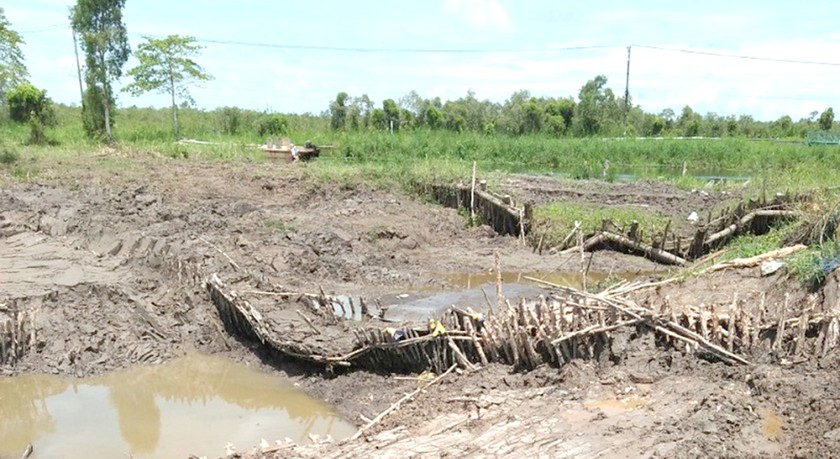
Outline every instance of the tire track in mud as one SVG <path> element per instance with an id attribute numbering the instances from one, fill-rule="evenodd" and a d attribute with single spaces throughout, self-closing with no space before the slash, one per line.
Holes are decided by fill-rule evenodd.
<path id="1" fill-rule="evenodd" d="M 100 207 L 95 215 L 89 208 L 104 204 L 94 195 L 81 198 L 47 188 L 39 193 L 53 195 L 44 204 L 60 201 L 70 205 L 57 204 L 46 210 L 35 200 L 22 200 L 3 192 L 0 199 L 0 322 L 7 320 L 17 311 L 25 311 L 33 317 L 27 327 L 35 327 L 34 340 L 28 344 L 28 353 L 0 366 L 0 374 L 36 371 L 79 376 L 108 371 L 140 363 L 159 363 L 175 355 L 181 348 L 196 347 L 211 351 L 224 349 L 230 345 L 212 314 L 212 307 L 203 290 L 204 269 L 207 265 L 224 272 L 224 265 L 205 247 L 185 234 L 183 238 L 174 238 L 152 224 L 142 231 L 125 221 L 145 212 L 158 198 L 135 198 L 136 208 L 125 206 L 126 199 L 118 199 L 111 209 Z M 124 215 L 129 219 L 114 218 L 114 213 Z"/>

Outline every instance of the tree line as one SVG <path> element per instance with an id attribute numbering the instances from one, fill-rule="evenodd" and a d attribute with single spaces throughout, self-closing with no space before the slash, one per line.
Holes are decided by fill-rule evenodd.
<path id="1" fill-rule="evenodd" d="M 652 114 L 613 92 L 605 76 L 599 75 L 586 82 L 575 97 L 534 97 L 526 90 L 516 91 L 503 103 L 478 99 L 472 90 L 459 99 L 442 101 L 440 97 L 426 98 L 413 91 L 398 100 L 385 99 L 379 107 L 366 95 L 355 97 L 341 91 L 321 115 L 335 131 L 387 130 L 392 131 L 425 129 L 515 135 L 539 134 L 560 137 L 681 136 L 690 137 L 802 138 L 811 130 L 831 130 L 835 124 L 832 107 L 795 121 L 789 115 L 770 122 L 758 121 L 747 115 L 723 116 L 713 113 L 699 114 L 687 105 L 677 113 L 671 109 Z M 70 22 L 84 52 L 84 87 L 82 95 L 83 126 L 89 137 L 111 142 L 116 109 L 113 83 L 122 77 L 127 60 L 132 53 L 122 16 L 125 0 L 78 0 L 70 11 Z M 134 95 L 155 92 L 170 96 L 173 133 L 176 138 L 180 136 L 179 109 L 195 105 L 188 89 L 195 84 L 213 78 L 194 60 L 203 50 L 194 37 L 171 35 L 161 39 L 146 37 L 134 52 L 139 64 L 125 72 L 132 80 L 122 90 Z M 45 141 L 44 129 L 56 124 L 52 102 L 43 90 L 30 85 L 21 46 L 24 40 L 12 28 L 0 6 L 0 103 L 13 121 L 29 124 L 33 144 Z M 284 116 L 267 114 L 258 123 L 256 131 L 260 136 L 281 134 L 288 129 Z M 219 109 L 231 126 L 224 126 L 223 132 L 236 131 L 235 108 Z"/>
<path id="2" fill-rule="evenodd" d="M 830 107 L 821 113 L 814 111 L 807 117 L 794 121 L 788 114 L 773 121 L 759 121 L 748 115 L 724 116 L 711 112 L 704 115 L 696 112 L 686 104 L 678 114 L 670 108 L 658 113 L 650 113 L 622 97 L 617 97 L 607 85 L 607 77 L 600 75 L 582 85 L 577 97 L 534 97 L 526 90 L 516 91 L 503 103 L 477 99 L 472 91 L 455 100 L 442 101 L 440 97 L 423 98 L 415 90 L 398 100 L 386 99 L 379 108 L 367 95 L 353 97 L 344 92 L 339 92 L 324 115 L 329 117 L 332 130 L 408 130 L 425 129 L 461 132 L 500 133 L 512 135 L 543 134 L 558 137 L 601 137 L 642 136 L 785 138 L 804 138 L 808 131 L 833 129 L 835 112 Z"/>
<path id="3" fill-rule="evenodd" d="M 116 99 L 112 84 L 123 75 L 124 67 L 132 51 L 128 44 L 127 31 L 122 19 L 125 0 L 79 0 L 71 9 L 69 17 L 73 33 L 77 36 L 84 54 L 84 88 L 82 92 L 82 120 L 85 132 L 91 138 L 112 142 Z M 155 92 L 170 95 L 174 135 L 179 136 L 178 104 L 187 106 L 195 104 L 188 91 L 192 84 L 213 78 L 193 59 L 202 49 L 193 37 L 171 35 L 161 40 L 146 36 L 134 53 L 140 63 L 127 72 L 133 81 L 122 89 L 134 95 Z M 24 43 L 19 33 L 15 33 L 0 6 L 0 103 L 5 103 L 11 120 L 31 124 L 31 142 L 40 143 L 45 140 L 44 127 L 56 124 L 53 103 L 46 93 L 27 82 L 28 76 L 21 47 Z"/>

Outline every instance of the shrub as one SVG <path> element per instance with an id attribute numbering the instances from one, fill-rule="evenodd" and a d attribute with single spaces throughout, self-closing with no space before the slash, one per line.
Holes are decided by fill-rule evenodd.
<path id="1" fill-rule="evenodd" d="M 216 110 L 216 116 L 217 124 L 221 133 L 230 135 L 234 135 L 238 133 L 242 120 L 242 110 L 235 107 L 223 107 Z"/>
<path id="2" fill-rule="evenodd" d="M 817 287 L 825 280 L 826 276 L 840 265 L 840 242 L 831 240 L 833 241 L 827 241 L 820 246 L 815 246 L 808 249 L 793 256 L 789 261 L 790 271 L 806 285 L 812 287 Z"/>
<path id="3" fill-rule="evenodd" d="M 288 131 L 288 122 L 285 116 L 278 114 L 272 115 L 265 115 L 257 122 L 257 132 L 260 137 L 271 135 L 275 136 L 280 135 L 285 135 Z"/>
<path id="4" fill-rule="evenodd" d="M 14 150 L 9 146 L 0 144 L 0 165 L 11 165 L 15 163 L 19 160 L 20 156 L 18 152 Z"/>
<path id="5" fill-rule="evenodd" d="M 51 99 L 47 98 L 45 90 L 40 90 L 28 83 L 23 83 L 7 93 L 7 98 L 11 120 L 21 123 L 28 123 L 30 127 L 30 142 L 34 144 L 44 143 L 47 139 L 44 132 L 45 126 L 56 126 L 56 118 Z"/>

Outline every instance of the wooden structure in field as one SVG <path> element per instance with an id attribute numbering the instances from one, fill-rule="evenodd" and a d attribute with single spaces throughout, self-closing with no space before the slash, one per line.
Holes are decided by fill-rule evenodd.
<path id="1" fill-rule="evenodd" d="M 478 217 L 478 221 L 485 223 L 501 235 L 510 235 L 524 238 L 529 232 L 532 212 L 532 207 L 530 203 L 525 203 L 520 209 L 510 196 L 496 194 L 487 189 L 486 185 L 482 183 L 474 189 L 470 186 L 462 185 L 453 186 L 433 184 L 421 186 L 421 190 L 446 207 L 470 210 Z"/>
<path id="2" fill-rule="evenodd" d="M 657 235 L 635 222 L 625 227 L 617 225 L 607 218 L 597 230 L 585 230 L 582 243 L 584 251 L 611 249 L 644 256 L 660 263 L 682 266 L 717 249 L 737 235 L 746 233 L 763 234 L 777 221 L 793 218 L 797 215 L 790 205 L 797 199 L 787 196 L 779 196 L 770 201 L 764 200 L 749 200 L 715 214 L 711 212 L 699 218 L 693 233 L 679 234 L 671 229 L 671 221 Z M 429 196 L 446 207 L 469 210 L 478 222 L 486 224 L 499 234 L 519 237 L 524 239 L 530 235 L 533 227 L 533 204 L 525 203 L 520 208 L 510 196 L 492 193 L 483 182 L 474 188 L 463 184 L 453 185 L 427 184 L 418 186 L 418 192 Z M 559 245 L 551 248 L 548 252 L 560 252 L 579 248 L 573 233 L 581 230 L 577 228 Z M 537 237 L 529 237 L 536 250 L 542 251 L 542 241 Z"/>
<path id="3" fill-rule="evenodd" d="M 263 145 L 258 148 L 267 153 L 270 158 L 291 161 L 298 159 L 302 161 L 306 161 L 320 156 L 321 147 L 307 140 L 303 145 L 295 145 L 287 138 L 275 140 L 270 139 Z M 297 148 L 297 159 L 293 153 L 293 148 Z"/>
<path id="4" fill-rule="evenodd" d="M 806 144 L 810 146 L 813 145 L 840 145 L 840 132 L 828 131 L 809 131 L 806 135 Z"/>

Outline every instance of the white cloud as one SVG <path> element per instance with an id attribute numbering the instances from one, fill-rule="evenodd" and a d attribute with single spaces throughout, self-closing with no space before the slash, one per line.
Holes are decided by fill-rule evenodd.
<path id="1" fill-rule="evenodd" d="M 463 17 L 474 27 L 487 30 L 508 31 L 512 31 L 512 24 L 508 13 L 498 0 L 444 0 L 443 4 L 443 8 L 445 12 Z"/>
<path id="2" fill-rule="evenodd" d="M 769 120 L 788 114 L 795 119 L 806 116 L 812 110 L 822 111 L 840 98 L 840 92 L 834 83 L 840 76 L 840 66 L 824 66 L 709 56 L 634 48 L 631 68 L 630 89 L 636 103 L 646 110 L 655 112 L 668 107 L 676 111 L 687 104 L 699 112 L 715 111 L 720 115 L 750 114 L 758 119 Z M 832 61 L 830 57 L 840 54 L 840 44 L 821 41 L 788 40 L 783 42 L 766 42 L 760 45 L 747 46 L 726 53 L 748 56 L 768 57 L 801 61 Z M 697 51 L 721 52 L 718 50 L 701 50 Z"/>

